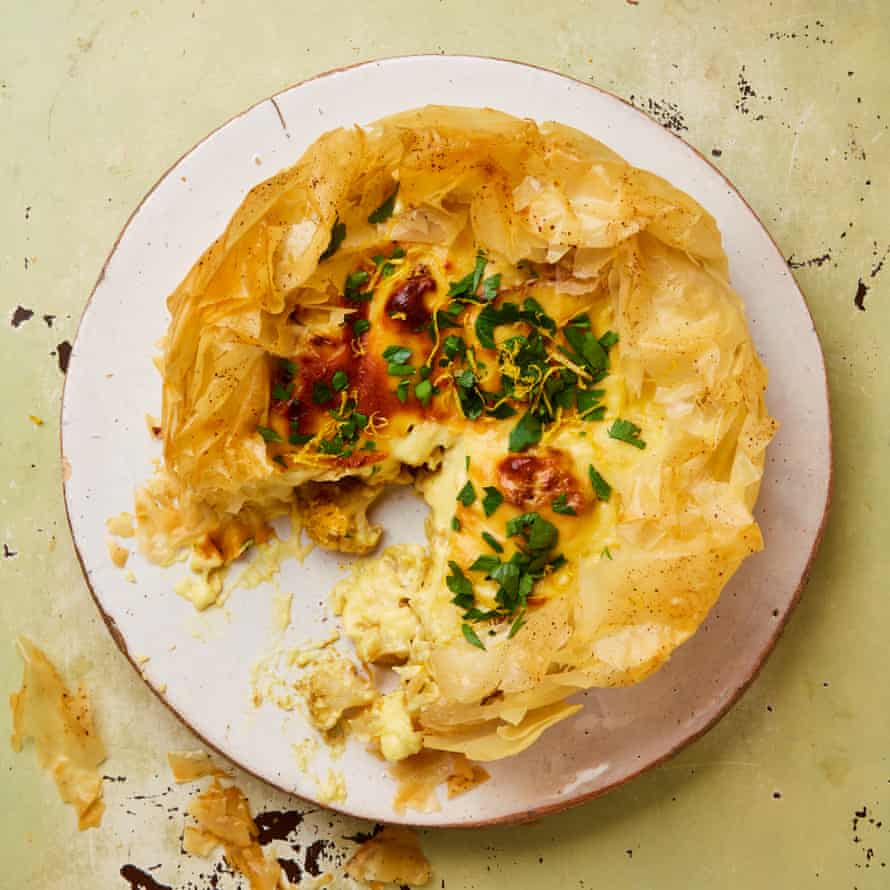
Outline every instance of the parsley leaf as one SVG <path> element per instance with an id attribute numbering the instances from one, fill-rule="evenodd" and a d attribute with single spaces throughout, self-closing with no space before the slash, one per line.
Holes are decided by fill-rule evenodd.
<path id="1" fill-rule="evenodd" d="M 610 559 L 608 560 L 613 560 L 613 557 L 607 545 L 603 549 L 601 553 L 601 558 L 604 557 Z"/>
<path id="2" fill-rule="evenodd" d="M 578 363 L 586 366 L 596 379 L 601 379 L 605 371 L 609 366 L 608 354 L 594 335 L 588 330 L 583 329 L 574 323 L 570 323 L 563 328 L 563 335 L 571 347 L 573 352 L 569 356 Z"/>
<path id="3" fill-rule="evenodd" d="M 471 481 L 468 480 L 459 492 L 456 498 L 460 503 L 467 507 L 471 506 L 475 502 L 477 495 L 474 487 Z"/>
<path id="4" fill-rule="evenodd" d="M 551 507 L 555 513 L 563 515 L 569 515 L 573 516 L 577 515 L 576 511 L 568 502 L 567 495 L 566 493 L 562 493 L 552 501 Z"/>
<path id="5" fill-rule="evenodd" d="M 501 283 L 501 274 L 497 273 L 484 280 L 482 286 L 482 296 L 485 301 L 489 302 L 495 299 Z"/>
<path id="6" fill-rule="evenodd" d="M 453 360 L 458 357 L 463 357 L 466 353 L 467 347 L 465 341 L 460 337 L 451 333 L 443 339 L 442 348 L 443 354 L 449 359 Z"/>
<path id="7" fill-rule="evenodd" d="M 333 399 L 333 392 L 330 386 L 322 381 L 316 381 L 313 386 L 313 402 L 317 405 L 325 404 Z"/>
<path id="8" fill-rule="evenodd" d="M 487 303 L 477 317 L 475 324 L 475 332 L 482 346 L 492 349 L 497 348 L 493 336 L 495 328 L 501 325 L 514 323 L 520 320 L 520 312 L 518 307 L 515 303 L 507 302 L 498 307 Z"/>
<path id="9" fill-rule="evenodd" d="M 529 297 L 524 300 L 522 310 L 520 314 L 522 319 L 533 326 L 542 328 L 552 333 L 556 332 L 556 323 L 545 311 L 539 302 L 533 298 Z"/>
<path id="10" fill-rule="evenodd" d="M 412 354 L 412 349 L 394 344 L 387 347 L 383 352 L 383 358 L 389 362 L 397 364 L 403 364 L 408 362 Z"/>
<path id="11" fill-rule="evenodd" d="M 458 564 L 454 560 L 449 560 L 448 564 L 451 572 L 446 578 L 446 584 L 449 590 L 458 597 L 471 597 L 470 605 L 472 605 L 472 597 L 474 597 L 474 592 L 472 584 Z"/>
<path id="12" fill-rule="evenodd" d="M 319 257 L 319 262 L 323 261 L 331 257 L 340 247 L 346 236 L 346 225 L 340 221 L 339 216 L 337 216 L 331 230 L 331 234 L 329 243 L 326 249 Z"/>
<path id="13" fill-rule="evenodd" d="M 542 425 L 540 420 L 529 412 L 526 412 L 511 431 L 509 438 L 509 451 L 514 452 L 519 452 L 539 442 L 542 436 Z"/>
<path id="14" fill-rule="evenodd" d="M 592 465 L 588 466 L 588 474 L 593 488 L 599 500 L 604 501 L 608 501 L 612 491 L 610 484 L 604 479 Z"/>
<path id="15" fill-rule="evenodd" d="M 282 374 L 288 381 L 297 375 L 299 370 L 297 365 L 293 361 L 286 359 L 281 359 L 279 363 L 279 367 Z"/>
<path id="16" fill-rule="evenodd" d="M 411 365 L 405 364 L 401 364 L 390 362 L 387 367 L 387 373 L 392 376 L 400 376 L 404 377 L 413 375 L 414 369 Z"/>
<path id="17" fill-rule="evenodd" d="M 612 424 L 607 431 L 610 437 L 624 442 L 642 450 L 646 448 L 646 442 L 640 438 L 641 428 L 633 423 L 629 421 L 618 418 Z"/>
<path id="18" fill-rule="evenodd" d="M 619 336 L 616 332 L 609 330 L 602 335 L 599 339 L 600 344 L 607 353 L 609 349 L 619 341 Z"/>
<path id="19" fill-rule="evenodd" d="M 271 428 L 263 426 L 257 426 L 257 431 L 266 442 L 282 442 L 283 440 L 279 433 L 275 430 Z"/>
<path id="20" fill-rule="evenodd" d="M 467 368 L 454 378 L 457 386 L 458 399 L 464 414 L 469 420 L 475 420 L 481 415 L 484 409 L 484 399 L 478 388 L 475 374 Z"/>
<path id="21" fill-rule="evenodd" d="M 451 529 L 455 531 L 461 531 L 461 523 L 456 515 L 451 518 Z"/>
<path id="22" fill-rule="evenodd" d="M 576 392 L 576 403 L 578 414 L 584 419 L 590 419 L 589 414 L 597 408 L 598 400 L 603 396 L 605 391 L 601 389 L 583 390 L 579 388 Z"/>
<path id="23" fill-rule="evenodd" d="M 466 623 L 462 623 L 461 629 L 464 637 L 468 643 L 480 649 L 485 650 L 486 648 L 484 644 L 470 625 Z"/>
<path id="24" fill-rule="evenodd" d="M 478 252 L 476 258 L 474 270 L 458 281 L 452 283 L 449 287 L 448 296 L 455 297 L 475 297 L 478 288 L 487 264 L 487 258 L 482 252 Z"/>
<path id="25" fill-rule="evenodd" d="M 428 405 L 431 399 L 433 392 L 432 383 L 427 379 L 423 380 L 415 386 L 415 395 L 424 407 Z"/>
<path id="26" fill-rule="evenodd" d="M 523 626 L 527 623 L 525 617 L 525 610 L 521 611 L 512 622 L 507 638 L 512 639 L 521 628 Z"/>
<path id="27" fill-rule="evenodd" d="M 294 385 L 292 382 L 286 386 L 279 382 L 278 382 L 273 386 L 272 393 L 272 399 L 279 402 L 285 402 L 289 401 L 293 393 Z"/>
<path id="28" fill-rule="evenodd" d="M 487 518 L 491 516 L 498 508 L 504 500 L 502 493 L 496 488 L 491 486 L 484 487 L 485 495 L 482 501 L 483 510 Z"/>
<path id="29" fill-rule="evenodd" d="M 356 336 L 359 336 L 367 332 L 371 328 L 370 320 L 359 318 L 353 323 L 353 331 Z"/>
<path id="30" fill-rule="evenodd" d="M 512 537 L 521 534 L 526 540 L 529 550 L 533 551 L 548 550 L 555 546 L 558 538 L 558 531 L 555 526 L 536 512 L 529 512 L 515 517 L 508 521 L 506 528 L 508 537 Z"/>
<path id="31" fill-rule="evenodd" d="M 354 301 L 366 301 L 371 299 L 373 295 L 373 291 L 362 292 L 361 289 L 363 285 L 367 283 L 370 278 L 369 272 L 362 270 L 358 270 L 348 274 L 345 281 L 344 292 L 345 298 Z"/>
<path id="32" fill-rule="evenodd" d="M 486 531 L 482 531 L 481 536 L 486 543 L 497 553 L 502 553 L 504 549 L 498 540 L 492 535 Z"/>
<path id="33" fill-rule="evenodd" d="M 485 555 L 479 555 L 476 559 L 470 566 L 470 571 L 480 571 L 490 575 L 498 569 L 501 563 L 497 556 Z"/>
<path id="34" fill-rule="evenodd" d="M 311 433 L 307 434 L 301 434 L 292 428 L 292 430 L 288 438 L 289 445 L 300 446 L 306 444 L 314 438 L 314 434 Z"/>
<path id="35" fill-rule="evenodd" d="M 403 405 L 407 402 L 409 383 L 407 380 L 402 380 L 397 386 L 395 392 L 398 399 Z"/>
<path id="36" fill-rule="evenodd" d="M 392 193 L 384 200 L 382 204 L 367 217 L 369 223 L 374 224 L 383 222 L 391 216 L 393 212 L 396 198 L 399 190 L 399 183 L 397 183 Z"/>
<path id="37" fill-rule="evenodd" d="M 348 375 L 342 370 L 337 370 L 332 377 L 332 385 L 334 390 L 338 392 L 343 391 L 349 384 Z"/>

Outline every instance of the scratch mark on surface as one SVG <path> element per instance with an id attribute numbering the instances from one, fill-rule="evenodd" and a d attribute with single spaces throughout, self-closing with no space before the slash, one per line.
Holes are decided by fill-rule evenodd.
<path id="1" fill-rule="evenodd" d="M 814 103 L 810 103 L 803 111 L 797 122 L 794 132 L 794 136 L 791 149 L 786 177 L 786 193 L 789 185 L 794 165 L 796 161 L 800 137 L 808 122 L 809 118 L 815 107 Z"/>
<path id="2" fill-rule="evenodd" d="M 280 107 L 275 97 L 271 97 L 270 102 L 274 107 L 282 127 L 286 134 L 288 138 L 290 138 L 290 134 L 284 117 Z"/>

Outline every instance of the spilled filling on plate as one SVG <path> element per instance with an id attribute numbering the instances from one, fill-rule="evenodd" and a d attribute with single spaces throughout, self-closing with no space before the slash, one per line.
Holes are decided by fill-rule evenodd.
<path id="1" fill-rule="evenodd" d="M 136 496 L 139 546 L 150 559 L 166 565 L 189 548 L 195 575 L 179 591 L 204 608 L 220 596 L 225 568 L 248 551 L 279 549 L 270 520 L 289 514 L 318 546 L 363 557 L 331 593 L 331 605 L 361 662 L 390 668 L 398 682 L 383 694 L 363 670 L 335 669 L 336 653 L 313 660 L 301 689 L 315 724 L 328 733 L 346 722 L 391 762 L 434 748 L 486 762 L 519 752 L 580 707 L 565 700 L 580 689 L 638 683 L 696 631 L 743 558 L 763 546 L 752 512 L 774 423 L 764 408 L 766 373 L 756 356 L 713 218 L 693 199 L 578 131 L 553 123 L 538 125 L 490 110 L 430 107 L 320 137 L 297 164 L 257 186 L 169 299 L 171 322 L 159 364 L 163 377 L 163 467 Z M 383 531 L 368 518 L 369 507 L 393 484 L 413 486 L 430 507 L 427 546 L 397 545 L 376 553 Z"/>

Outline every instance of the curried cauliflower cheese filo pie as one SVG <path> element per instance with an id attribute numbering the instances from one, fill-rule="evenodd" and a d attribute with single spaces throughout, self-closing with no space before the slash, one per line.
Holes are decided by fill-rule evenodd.
<path id="1" fill-rule="evenodd" d="M 578 708 L 565 699 L 580 689 L 638 683 L 694 633 L 743 559 L 763 546 L 752 512 L 763 473 L 764 451 L 777 426 L 763 406 L 767 377 L 753 346 L 715 222 L 692 198 L 576 130 L 481 109 L 430 106 L 320 137 L 297 163 L 256 187 L 168 300 L 171 320 L 162 355 L 164 468 L 137 493 L 137 530 L 143 553 L 165 564 L 187 549 L 213 595 L 215 575 L 248 549 L 274 544 L 271 518 L 296 515 L 313 542 L 332 550 L 368 555 L 382 536 L 366 513 L 387 484 L 413 485 L 430 506 L 427 548 L 403 544 L 362 559 L 332 593 L 331 603 L 362 661 L 390 667 L 398 676 L 398 690 L 361 701 L 360 724 L 373 745 L 392 761 L 430 747 L 488 761 L 517 753 Z"/>

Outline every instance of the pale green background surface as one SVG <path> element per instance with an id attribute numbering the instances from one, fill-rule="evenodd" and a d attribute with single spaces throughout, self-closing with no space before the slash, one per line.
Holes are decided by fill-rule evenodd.
<path id="1" fill-rule="evenodd" d="M 890 543 L 890 367 L 881 352 L 890 328 L 890 227 L 890 8 L 886 1 L 700 2 L 689 0 L 502 2 L 268 2 L 254 10 L 235 2 L 5 2 L 0 33 L 0 347 L 4 418 L 0 433 L 0 548 L 15 554 L 0 559 L 0 691 L 16 689 L 21 668 L 11 640 L 25 632 L 44 646 L 66 675 L 90 685 L 111 755 L 106 772 L 128 780 L 105 785 L 109 809 L 102 831 L 76 835 L 73 816 L 29 752 L 16 757 L 0 742 L 0 888 L 126 888 L 117 869 L 132 860 L 179 890 L 190 872 L 179 851 L 180 814 L 130 798 L 167 788 L 166 750 L 195 743 L 139 680 L 115 647 L 86 591 L 70 542 L 59 488 L 58 413 L 63 378 L 52 351 L 69 339 L 107 253 L 136 203 L 170 164 L 212 129 L 245 107 L 305 77 L 370 57 L 416 52 L 464 52 L 516 58 L 559 70 L 609 89 L 654 113 L 707 155 L 736 183 L 793 263 L 826 350 L 835 428 L 835 487 L 831 522 L 802 601 L 762 674 L 733 711 L 708 735 L 663 766 L 602 799 L 527 827 L 424 833 L 423 842 L 436 870 L 435 887 L 784 888 L 890 888 Z M 334 840 L 354 829 L 353 821 L 317 815 L 313 829 Z M 284 800 L 255 782 L 243 782 L 257 809 Z M 9 320 L 17 304 L 34 310 L 34 317 L 15 329 Z M 868 288 L 863 311 L 853 305 L 859 281 Z M 0 737 L 9 734 L 9 711 L 1 708 Z M 868 814 L 853 828 L 854 813 L 864 806 Z"/>

